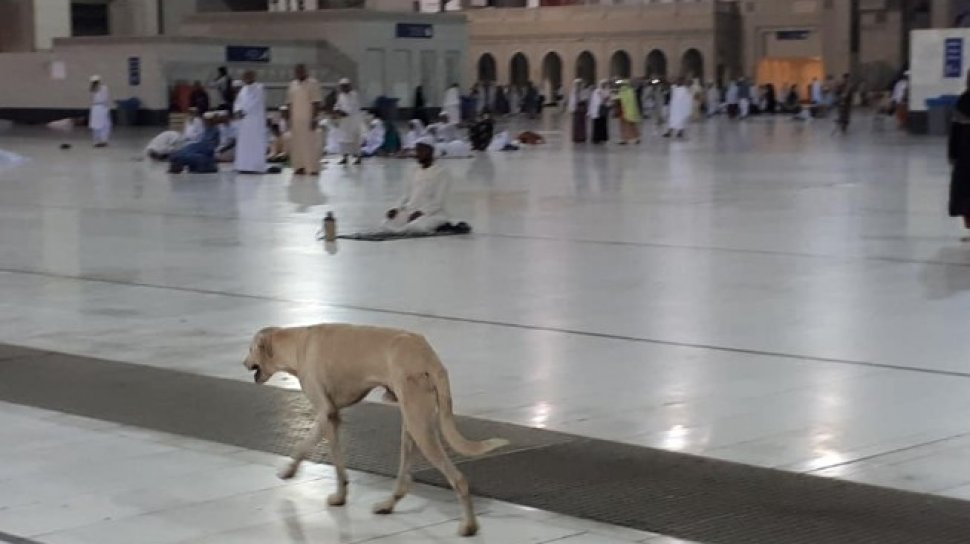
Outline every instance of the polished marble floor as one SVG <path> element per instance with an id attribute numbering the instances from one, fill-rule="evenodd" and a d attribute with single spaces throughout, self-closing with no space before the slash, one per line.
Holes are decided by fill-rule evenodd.
<path id="1" fill-rule="evenodd" d="M 334 210 L 342 233 L 369 229 L 400 193 L 411 164 L 400 160 L 372 160 L 360 168 L 328 167 L 318 179 L 221 175 L 170 177 L 161 166 L 137 160 L 149 132 L 120 130 L 111 149 L 92 150 L 75 134 L 73 150 L 59 151 L 60 136 L 37 129 L 18 129 L 0 136 L 0 148 L 27 155 L 32 162 L 0 173 L 0 341 L 247 380 L 239 364 L 252 331 L 267 324 L 289 325 L 334 320 L 404 327 L 427 333 L 450 369 L 458 413 L 755 464 L 970 499 L 970 337 L 962 318 L 970 314 L 970 246 L 961 243 L 958 224 L 945 216 L 948 172 L 942 140 L 877 129 L 862 115 L 848 137 L 832 136 L 830 123 L 797 123 L 784 119 L 732 123 L 720 120 L 693 127 L 688 141 L 668 141 L 649 134 L 641 146 L 574 146 L 564 141 L 557 118 L 534 126 L 550 139 L 545 147 L 447 162 L 455 177 L 448 209 L 477 230 L 471 237 L 324 246 L 314 238 L 324 211 Z"/>

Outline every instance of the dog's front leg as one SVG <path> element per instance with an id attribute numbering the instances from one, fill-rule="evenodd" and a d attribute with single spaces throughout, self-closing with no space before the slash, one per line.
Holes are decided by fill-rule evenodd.
<path id="1" fill-rule="evenodd" d="M 327 416 L 326 422 L 323 427 L 324 431 L 324 438 L 328 441 L 330 452 L 330 456 L 336 471 L 338 488 L 336 492 L 328 497 L 328 503 L 332 506 L 341 506 L 346 503 L 347 491 L 349 482 L 342 450 L 339 439 L 339 429 L 341 421 L 338 412 L 333 412 Z"/>
<path id="2" fill-rule="evenodd" d="M 298 445 L 294 453 L 291 463 L 278 474 L 280 478 L 285 480 L 292 479 L 297 473 L 302 462 L 316 446 L 324 435 L 325 420 L 319 417 L 311 429 L 310 434 L 303 439 Z"/>

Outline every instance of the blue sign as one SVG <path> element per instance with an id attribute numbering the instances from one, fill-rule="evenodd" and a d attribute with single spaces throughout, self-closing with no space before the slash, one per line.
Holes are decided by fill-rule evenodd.
<path id="1" fill-rule="evenodd" d="M 964 47 L 963 38 L 946 38 L 944 48 L 944 78 L 958 78 L 963 76 L 963 51 Z"/>
<path id="2" fill-rule="evenodd" d="M 399 38 L 422 39 L 432 39 L 434 36 L 433 25 L 429 24 L 407 23 L 398 23 L 396 26 L 396 37 Z"/>
<path id="3" fill-rule="evenodd" d="M 140 70 L 141 66 L 140 57 L 128 57 L 128 82 L 129 86 L 139 86 L 141 81 Z"/>
<path id="4" fill-rule="evenodd" d="M 785 30 L 781 31 L 776 31 L 776 39 L 780 41 L 799 40 L 807 40 L 811 32 L 807 30 Z"/>
<path id="5" fill-rule="evenodd" d="M 258 46 L 226 46 L 226 62 L 254 63 L 269 63 L 271 59 L 270 51 L 270 47 Z"/>

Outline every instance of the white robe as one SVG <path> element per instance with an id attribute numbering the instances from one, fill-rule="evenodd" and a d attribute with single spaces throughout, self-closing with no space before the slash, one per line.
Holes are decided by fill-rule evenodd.
<path id="1" fill-rule="evenodd" d="M 720 98 L 720 91 L 715 87 L 710 87 L 707 92 L 707 115 L 712 116 L 718 113 L 721 107 Z"/>
<path id="2" fill-rule="evenodd" d="M 405 134 L 402 144 L 402 150 L 415 150 L 418 140 L 424 137 L 427 132 L 423 124 L 420 120 L 412 120 L 410 125 L 411 127 L 409 131 Z"/>
<path id="3" fill-rule="evenodd" d="M 235 170 L 239 172 L 252 172 L 263 173 L 267 170 L 266 158 L 268 147 L 268 139 L 266 123 L 265 93 L 262 84 L 252 83 L 243 87 L 236 98 L 233 111 L 237 113 L 242 113 L 243 117 L 237 122 L 238 135 L 234 163 Z"/>
<path id="4" fill-rule="evenodd" d="M 588 112 L 587 114 L 590 119 L 598 119 L 601 117 L 600 112 L 602 105 L 608 105 L 610 97 L 608 91 L 598 87 L 597 89 L 593 90 L 591 95 Z"/>
<path id="5" fill-rule="evenodd" d="M 386 129 L 382 123 L 371 126 L 366 136 L 362 149 L 364 156 L 373 156 L 383 147 L 386 134 Z"/>
<path id="6" fill-rule="evenodd" d="M 737 83 L 732 82 L 729 86 L 726 93 L 726 103 L 730 105 L 737 105 L 739 102 L 739 88 Z"/>
<path id="7" fill-rule="evenodd" d="M 811 99 L 813 103 L 818 104 L 822 104 L 825 100 L 823 92 L 823 86 L 820 81 L 816 80 L 811 85 Z"/>
<path id="8" fill-rule="evenodd" d="M 89 113 L 89 121 L 88 125 L 91 130 L 95 140 L 99 143 L 106 143 L 109 137 L 112 126 L 109 88 L 102 83 L 97 91 L 93 92 L 91 96 L 92 103 Z"/>
<path id="9" fill-rule="evenodd" d="M 160 155 L 168 155 L 176 151 L 182 147 L 187 143 L 183 135 L 176 131 L 171 130 L 162 132 L 151 140 L 144 150 L 146 157 L 152 153 Z"/>
<path id="10" fill-rule="evenodd" d="M 385 221 L 382 229 L 394 232 L 433 232 L 440 226 L 449 220 L 444 208 L 444 202 L 450 183 L 450 176 L 446 170 L 436 163 L 428 168 L 419 167 L 409 182 L 407 191 L 394 207 L 398 212 L 395 219 Z M 407 222 L 409 216 L 416 211 L 424 215 L 415 221 Z"/>
<path id="11" fill-rule="evenodd" d="M 319 82 L 311 77 L 302 81 L 296 80 L 291 82 L 287 92 L 287 99 L 291 124 L 290 130 L 291 136 L 289 146 L 290 163 L 294 170 L 302 170 L 308 173 L 315 173 L 320 170 L 321 150 L 320 136 L 316 128 L 317 106 L 322 100 Z"/>
<path id="12" fill-rule="evenodd" d="M 909 83 L 907 79 L 900 79 L 895 85 L 893 89 L 892 96 L 892 101 L 896 104 L 901 104 L 905 102 L 908 89 Z"/>
<path id="13" fill-rule="evenodd" d="M 444 97 L 442 109 L 449 117 L 449 121 L 453 123 L 459 123 L 461 119 L 460 109 L 461 101 L 459 90 L 457 87 L 451 87 L 446 90 Z"/>
<path id="14" fill-rule="evenodd" d="M 431 133 L 437 142 L 448 142 L 462 139 L 457 123 L 453 122 L 444 123 L 442 122 L 429 125 L 427 132 Z"/>
<path id="15" fill-rule="evenodd" d="M 487 151 L 491 152 L 498 151 L 504 151 L 507 146 L 514 146 L 517 150 L 519 146 L 513 141 L 508 131 L 502 131 L 495 135 L 492 139 L 487 148 Z"/>
<path id="16" fill-rule="evenodd" d="M 472 157 L 472 149 L 470 143 L 463 140 L 457 139 L 444 142 L 435 143 L 435 155 L 439 158 L 468 158 Z"/>
<path id="17" fill-rule="evenodd" d="M 334 109 L 345 114 L 337 120 L 337 132 L 336 136 L 341 145 L 341 149 L 344 154 L 354 154 L 359 152 L 361 141 L 361 133 L 362 115 L 358 95 L 356 91 L 340 92 Z"/>
<path id="18" fill-rule="evenodd" d="M 689 89 L 685 86 L 673 86 L 671 90 L 670 109 L 668 120 L 668 129 L 675 131 L 681 131 L 685 129 L 690 118 L 692 110 L 692 97 Z"/>
<path id="19" fill-rule="evenodd" d="M 202 118 L 198 117 L 187 119 L 183 129 L 182 135 L 186 142 L 187 143 L 193 143 L 201 141 L 202 138 L 205 132 L 205 124 Z"/>

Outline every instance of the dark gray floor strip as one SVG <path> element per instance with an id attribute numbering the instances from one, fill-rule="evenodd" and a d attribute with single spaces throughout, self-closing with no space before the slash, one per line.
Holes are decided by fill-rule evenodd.
<path id="1" fill-rule="evenodd" d="M 461 470 L 467 475 L 476 494 L 574 516 L 713 544 L 962 543 L 970 542 L 970 502 L 808 476 L 470 418 L 459 418 L 460 429 L 471 438 L 501 436 L 510 439 L 514 446 L 483 458 L 461 461 Z M 311 426 L 311 411 L 300 392 L 129 364 L 0 346 L 0 400 L 285 455 Z M 365 404 L 347 411 L 345 434 L 351 467 L 388 476 L 396 473 L 400 421 L 395 406 Z M 441 475 L 424 465 L 416 467 L 415 480 L 443 486 Z M 313 459 L 325 462 L 325 453 L 319 448 Z"/>
<path id="2" fill-rule="evenodd" d="M 43 544 L 41 542 L 21 537 L 0 531 L 0 542 L 10 544 Z"/>
<path id="3" fill-rule="evenodd" d="M 385 314 L 500 327 L 514 329 L 557 333 L 575 336 L 709 350 L 713 351 L 751 355 L 762 357 L 773 357 L 793 361 L 826 363 L 963 378 L 970 378 L 970 372 L 934 369 L 857 360 L 815 356 L 756 349 L 677 341 L 583 330 L 473 318 L 355 305 L 288 299 L 277 297 L 180 286 L 169 286 L 94 276 L 75 276 L 43 271 L 0 267 L 0 272 L 68 280 L 93 282 L 131 287 L 169 290 L 178 292 L 288 303 L 310 303 L 329 308 Z"/>

